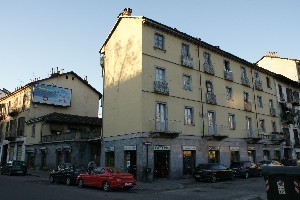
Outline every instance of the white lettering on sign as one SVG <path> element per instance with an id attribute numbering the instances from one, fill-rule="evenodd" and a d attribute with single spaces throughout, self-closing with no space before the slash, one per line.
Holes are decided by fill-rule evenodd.
<path id="1" fill-rule="evenodd" d="M 182 146 L 182 149 L 185 150 L 196 150 L 196 147 L 194 146 Z"/>
<path id="2" fill-rule="evenodd" d="M 105 152 L 113 152 L 114 151 L 114 147 L 105 147 Z"/>
<path id="3" fill-rule="evenodd" d="M 285 189 L 284 182 L 280 180 L 278 182 L 277 180 L 278 193 L 281 194 L 286 194 Z"/>
<path id="4" fill-rule="evenodd" d="M 219 151 L 219 147 L 216 147 L 210 146 L 208 147 L 209 151 Z"/>
<path id="5" fill-rule="evenodd" d="M 239 147 L 230 147 L 230 150 L 233 151 L 239 151 Z"/>
<path id="6" fill-rule="evenodd" d="M 246 149 L 251 150 L 255 150 L 255 147 L 249 147 Z"/>
<path id="7" fill-rule="evenodd" d="M 156 145 L 158 146 L 154 146 L 154 150 L 170 150 L 170 146 L 166 146 Z"/>
<path id="8" fill-rule="evenodd" d="M 263 148 L 263 150 L 268 150 L 269 152 L 270 148 Z"/>
<path id="9" fill-rule="evenodd" d="M 128 150 L 126 151 L 131 150 L 136 150 L 136 145 L 131 145 L 129 146 L 124 146 L 124 149 L 125 151 Z"/>

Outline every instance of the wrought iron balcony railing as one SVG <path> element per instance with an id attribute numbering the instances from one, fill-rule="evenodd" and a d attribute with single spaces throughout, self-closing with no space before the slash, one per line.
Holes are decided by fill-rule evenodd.
<path id="1" fill-rule="evenodd" d="M 181 65 L 186 67 L 193 68 L 193 58 L 192 58 L 188 56 L 183 56 L 182 54 L 181 59 Z"/>
<path id="2" fill-rule="evenodd" d="M 216 95 L 211 93 L 206 93 L 206 103 L 213 104 L 217 104 L 216 99 Z"/>
<path id="3" fill-rule="evenodd" d="M 214 70 L 214 66 L 211 64 L 205 63 L 203 64 L 204 68 L 204 72 L 209 74 L 214 75 L 215 74 Z"/>
<path id="4" fill-rule="evenodd" d="M 258 79 L 259 80 L 255 80 L 255 89 L 258 90 L 263 91 L 262 82 L 262 81 Z"/>
<path id="5" fill-rule="evenodd" d="M 224 79 L 231 81 L 233 81 L 233 72 L 232 71 L 224 70 Z"/>
<path id="6" fill-rule="evenodd" d="M 252 111 L 252 104 L 248 101 L 244 101 L 244 110 L 250 112 Z"/>
<path id="7" fill-rule="evenodd" d="M 42 136 L 42 142 L 46 142 L 63 141 L 73 141 L 88 140 L 95 139 L 101 137 L 101 132 L 84 131 L 82 132 L 65 132 L 60 134 L 56 134 L 46 135 Z"/>
<path id="8" fill-rule="evenodd" d="M 276 117 L 276 110 L 274 108 L 270 108 L 270 114 L 272 117 Z"/>
<path id="9" fill-rule="evenodd" d="M 250 87 L 250 83 L 248 78 L 244 76 L 242 76 L 241 79 L 243 85 Z"/>
<path id="10" fill-rule="evenodd" d="M 169 90 L 168 83 L 165 81 L 154 81 L 154 92 L 162 94 L 164 94 L 168 95 L 169 94 Z"/>

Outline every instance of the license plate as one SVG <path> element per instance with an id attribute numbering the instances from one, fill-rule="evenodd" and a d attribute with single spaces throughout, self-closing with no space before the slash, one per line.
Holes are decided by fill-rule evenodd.
<path id="1" fill-rule="evenodd" d="M 132 183 L 125 183 L 125 186 L 132 186 Z"/>

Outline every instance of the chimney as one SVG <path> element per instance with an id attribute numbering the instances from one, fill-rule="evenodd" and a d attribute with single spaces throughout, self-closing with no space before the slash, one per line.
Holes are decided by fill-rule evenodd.
<path id="1" fill-rule="evenodd" d="M 119 17 L 122 16 L 131 16 L 132 12 L 132 9 L 130 8 L 125 8 L 123 12 L 121 13 L 120 13 Z"/>
<path id="2" fill-rule="evenodd" d="M 277 52 L 267 52 L 266 56 L 269 57 L 278 58 L 279 57 Z"/>

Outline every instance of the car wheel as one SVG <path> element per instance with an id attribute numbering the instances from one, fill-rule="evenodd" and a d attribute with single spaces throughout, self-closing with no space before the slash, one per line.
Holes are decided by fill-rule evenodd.
<path id="1" fill-rule="evenodd" d="M 50 183 L 54 183 L 54 179 L 53 176 L 51 176 L 49 177 Z"/>
<path id="2" fill-rule="evenodd" d="M 81 178 L 78 182 L 78 187 L 83 188 L 84 187 L 84 183 L 82 179 Z"/>
<path id="3" fill-rule="evenodd" d="M 10 176 L 12 175 L 11 170 L 8 171 L 8 172 L 9 177 Z"/>
<path id="4" fill-rule="evenodd" d="M 104 181 L 103 184 L 103 190 L 107 192 L 111 190 L 109 189 L 111 189 L 109 184 L 108 181 Z"/>
<path id="5" fill-rule="evenodd" d="M 2 170 L 1 173 L 2 176 L 4 174 Z"/>
<path id="6" fill-rule="evenodd" d="M 66 185 L 69 186 L 71 185 L 71 178 L 69 177 L 67 177 L 66 181 Z"/>
<path id="7" fill-rule="evenodd" d="M 215 175 L 211 175 L 211 179 L 210 179 L 212 183 L 214 183 L 218 180 L 217 179 Z"/>
<path id="8" fill-rule="evenodd" d="M 249 176 L 248 172 L 245 172 L 244 177 L 246 179 L 250 178 L 249 177 Z"/>

